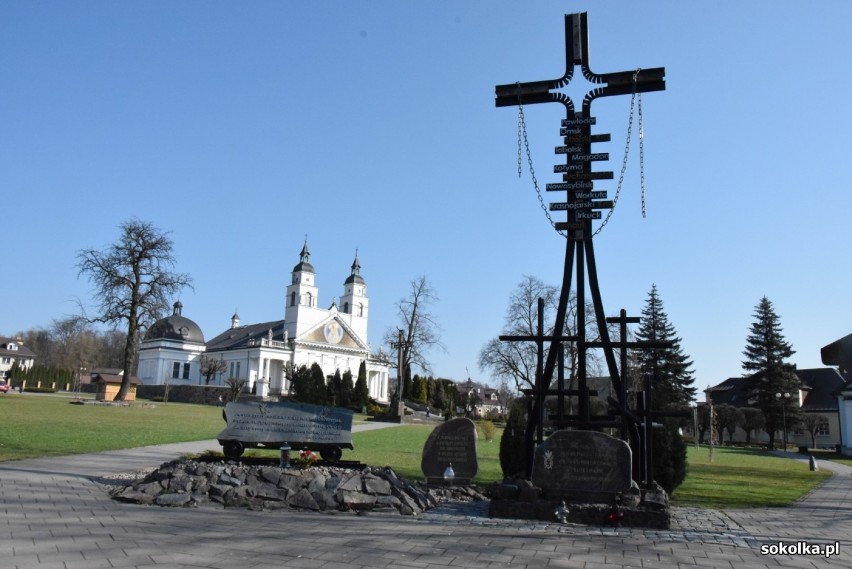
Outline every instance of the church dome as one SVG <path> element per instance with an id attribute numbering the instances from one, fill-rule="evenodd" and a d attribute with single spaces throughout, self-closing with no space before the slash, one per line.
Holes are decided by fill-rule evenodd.
<path id="1" fill-rule="evenodd" d="M 174 311 L 172 315 L 161 319 L 154 323 L 147 331 L 144 338 L 145 341 L 164 339 L 204 344 L 204 339 L 203 334 L 199 326 L 193 321 L 181 315 L 182 305 L 179 301 L 173 305 Z"/>
<path id="2" fill-rule="evenodd" d="M 345 280 L 344 284 L 365 284 L 365 280 L 360 275 L 356 274 L 352 274 Z"/>

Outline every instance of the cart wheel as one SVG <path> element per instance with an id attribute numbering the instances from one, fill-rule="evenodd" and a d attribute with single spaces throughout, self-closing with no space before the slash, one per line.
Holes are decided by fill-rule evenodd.
<path id="1" fill-rule="evenodd" d="M 223 452 L 226 457 L 234 459 L 239 458 L 243 453 L 245 449 L 243 444 L 240 441 L 232 440 L 223 443 Z"/>
<path id="2" fill-rule="evenodd" d="M 342 456 L 342 449 L 336 446 L 332 446 L 320 450 L 320 454 L 323 459 L 329 462 L 336 462 L 340 460 Z"/>

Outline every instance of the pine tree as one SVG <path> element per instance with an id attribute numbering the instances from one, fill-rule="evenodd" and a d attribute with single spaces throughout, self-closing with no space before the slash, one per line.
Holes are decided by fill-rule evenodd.
<path id="1" fill-rule="evenodd" d="M 642 313 L 642 321 L 636 337 L 641 341 L 672 342 L 671 348 L 663 349 L 640 350 L 637 355 L 639 375 L 642 379 L 643 389 L 645 377 L 650 381 L 652 410 L 665 410 L 682 409 L 690 404 L 696 393 L 691 360 L 682 352 L 681 341 L 669 320 L 655 286 L 653 284 Z M 680 420 L 668 418 L 661 421 L 662 427 L 653 431 L 653 479 L 670 493 L 686 478 L 686 447 L 678 431 Z"/>
<path id="2" fill-rule="evenodd" d="M 783 428 L 785 416 L 788 427 L 795 422 L 798 410 L 797 402 L 800 387 L 799 380 L 795 373 L 795 365 L 785 361 L 795 353 L 792 347 L 784 338 L 778 317 L 770 300 L 764 296 L 756 307 L 753 315 L 755 320 L 751 326 L 746 340 L 747 344 L 743 354 L 746 358 L 742 363 L 743 369 L 750 374 L 747 381 L 750 393 L 750 401 L 763 412 L 769 437 L 770 447 L 774 448 L 775 431 Z"/>
<path id="3" fill-rule="evenodd" d="M 653 284 L 642 313 L 642 321 L 636 337 L 641 341 L 665 341 L 672 342 L 672 347 L 668 349 L 641 350 L 638 355 L 639 365 L 641 375 L 650 377 L 652 393 L 652 405 L 655 410 L 680 408 L 690 405 L 696 394 L 691 360 L 682 352 L 681 341 L 669 320 L 655 286 Z"/>

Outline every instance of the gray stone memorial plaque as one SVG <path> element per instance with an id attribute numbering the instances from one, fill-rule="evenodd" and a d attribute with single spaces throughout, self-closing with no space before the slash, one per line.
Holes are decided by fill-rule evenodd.
<path id="1" fill-rule="evenodd" d="M 608 435 L 593 431 L 564 430 L 556 432 L 536 448 L 532 473 L 532 484 L 541 488 L 547 498 L 567 498 L 586 501 L 610 501 L 613 495 L 627 491 L 631 486 L 631 450 L 626 442 Z"/>
<path id="2" fill-rule="evenodd" d="M 478 472 L 478 463 L 476 447 L 477 436 L 475 423 L 468 418 L 455 418 L 436 427 L 430 435 L 424 446 L 421 462 L 421 468 L 428 482 L 437 483 L 443 481 L 446 469 L 451 463 L 455 482 L 466 482 L 472 480 Z"/>
<path id="3" fill-rule="evenodd" d="M 313 443 L 321 445 L 335 445 L 351 448 L 352 411 L 346 409 L 298 403 L 278 402 L 232 402 L 225 405 L 224 412 L 227 422 L 227 428 L 218 435 L 218 440 L 238 440 L 250 447 L 261 444 L 289 442 L 297 450 L 297 443 Z"/>

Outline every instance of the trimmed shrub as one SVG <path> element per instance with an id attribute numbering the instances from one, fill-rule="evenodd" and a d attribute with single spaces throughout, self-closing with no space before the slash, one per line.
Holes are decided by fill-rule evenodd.
<path id="1" fill-rule="evenodd" d="M 687 468 L 687 452 L 686 445 L 679 433 L 676 421 L 666 420 L 663 426 L 653 430 L 653 465 L 654 479 L 669 495 L 685 480 Z"/>
<path id="2" fill-rule="evenodd" d="M 477 423 L 478 429 L 482 437 L 488 442 L 492 442 L 497 430 L 493 422 L 489 420 L 482 420 Z"/>
<path id="3" fill-rule="evenodd" d="M 504 476 L 508 477 L 520 474 L 525 477 L 526 469 L 526 453 L 525 432 L 527 420 L 526 405 L 526 399 L 516 399 L 510 404 L 506 427 L 501 438 L 499 455 L 501 468 Z"/>

